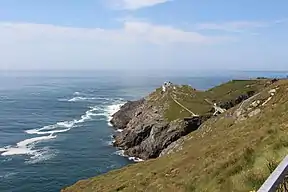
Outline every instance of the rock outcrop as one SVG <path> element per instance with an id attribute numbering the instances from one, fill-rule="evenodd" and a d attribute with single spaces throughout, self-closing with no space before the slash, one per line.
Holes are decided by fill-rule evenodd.
<path id="1" fill-rule="evenodd" d="M 146 99 L 133 103 L 129 102 L 121 108 L 121 110 L 114 115 L 112 121 L 113 125 L 117 128 L 124 128 L 123 132 L 122 132 L 115 136 L 115 140 L 114 145 L 124 150 L 126 155 L 140 158 L 145 160 L 150 158 L 154 158 L 158 157 L 162 150 L 178 139 L 196 129 L 197 129 L 196 125 L 192 126 L 184 122 L 184 120 L 176 120 L 169 123 L 164 117 L 164 112 L 162 107 L 158 106 L 152 106 Z M 121 118 L 126 117 L 123 119 Z"/>
<path id="2" fill-rule="evenodd" d="M 138 108 L 139 107 L 144 103 L 144 99 L 140 99 L 142 100 L 134 101 L 129 101 L 124 105 L 123 105 L 119 111 L 112 115 L 113 119 L 112 117 L 111 123 L 113 126 L 118 128 L 119 129 L 124 129 L 129 122 L 134 116 L 135 113 Z"/>

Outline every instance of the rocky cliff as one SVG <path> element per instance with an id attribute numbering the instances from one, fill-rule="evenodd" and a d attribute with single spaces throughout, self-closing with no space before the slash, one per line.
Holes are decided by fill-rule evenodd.
<path id="1" fill-rule="evenodd" d="M 124 150 L 125 155 L 140 158 L 145 160 L 169 153 L 171 147 L 172 148 L 177 140 L 195 130 L 205 121 L 210 118 L 215 111 L 213 107 L 213 103 L 207 103 L 207 100 L 212 100 L 221 107 L 228 109 L 248 98 L 254 95 L 257 90 L 266 84 L 261 81 L 233 81 L 229 84 L 236 85 L 240 88 L 236 90 L 230 89 L 223 89 L 225 86 L 203 92 L 204 91 L 198 91 L 188 86 L 183 86 L 175 85 L 168 87 L 164 93 L 159 89 L 139 101 L 128 101 L 119 111 L 113 115 L 111 122 L 116 129 L 123 129 L 123 131 L 115 136 L 114 146 Z M 222 98 L 217 95 L 218 89 L 222 89 Z"/>
<path id="2" fill-rule="evenodd" d="M 166 103 L 162 103 L 159 105 L 153 105 L 151 102 L 153 96 L 151 96 L 144 99 L 137 101 L 131 102 L 127 102 L 117 113 L 113 115 L 112 124 L 117 128 L 125 129 L 115 137 L 115 141 L 114 145 L 124 150 L 126 155 L 136 157 L 143 159 L 155 158 L 158 157 L 162 150 L 164 149 L 173 142 L 192 131 L 192 129 L 184 123 L 184 121 L 180 119 L 169 122 L 165 117 L 164 112 L 167 105 Z M 156 96 L 157 94 L 153 95 L 157 97 L 155 101 L 161 101 L 163 98 L 168 97 L 167 92 L 166 94 Z"/>

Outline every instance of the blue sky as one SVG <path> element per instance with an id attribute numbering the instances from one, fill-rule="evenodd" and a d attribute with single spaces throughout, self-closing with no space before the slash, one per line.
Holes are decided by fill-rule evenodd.
<path id="1" fill-rule="evenodd" d="M 265 0 L 236 0 L 232 1 L 222 0 L 213 1 L 204 0 L 200 1 L 192 0 L 87 0 L 83 1 L 69 0 L 38 0 L 0 0 L 0 55 L 1 61 L 0 70 L 37 69 L 136 69 L 161 69 L 166 68 L 171 69 L 180 68 L 189 70 L 216 69 L 247 70 L 288 70 L 288 56 L 287 52 L 288 42 L 287 34 L 288 30 L 288 1 L 284 0 L 273 1 Z"/>

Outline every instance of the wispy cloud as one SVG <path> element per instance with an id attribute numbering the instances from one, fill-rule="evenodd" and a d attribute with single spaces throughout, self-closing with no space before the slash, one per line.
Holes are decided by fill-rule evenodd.
<path id="1" fill-rule="evenodd" d="M 154 6 L 158 4 L 162 4 L 173 0 L 110 0 L 110 5 L 114 8 L 118 9 L 133 10 L 141 9 L 142 8 Z"/>
<path id="2" fill-rule="evenodd" d="M 0 22 L 0 57 L 2 61 L 0 65 L 0 69 L 22 68 L 27 66 L 29 68 L 71 68 L 79 68 L 83 67 L 78 63 L 95 68 L 111 68 L 116 67 L 122 64 L 127 66 L 136 65 L 145 65 L 146 62 L 151 63 L 168 63 L 173 61 L 177 55 L 182 55 L 187 52 L 187 57 L 197 53 L 191 47 L 197 48 L 197 52 L 200 47 L 204 47 L 219 43 L 230 41 L 230 38 L 219 36 L 210 36 L 191 31 L 185 31 L 181 29 L 169 26 L 161 25 L 157 25 L 143 21 L 123 21 L 122 27 L 115 29 L 91 28 L 78 28 L 58 26 L 46 24 Z M 179 43 L 186 48 L 179 50 Z M 179 56 L 179 61 L 185 56 Z"/>
<path id="3" fill-rule="evenodd" d="M 281 20 L 267 21 L 235 21 L 231 22 L 215 23 L 203 23 L 196 25 L 195 29 L 196 28 L 198 30 L 210 30 L 219 31 L 232 32 L 239 33 L 246 32 L 250 32 L 256 29 L 270 27 L 277 24 L 281 24 L 287 21 L 286 19 L 279 19 Z M 250 34 L 254 34 L 256 33 L 252 33 Z"/>
<path id="4" fill-rule="evenodd" d="M 220 42 L 218 40 L 222 38 L 224 41 L 225 37 L 204 35 L 200 33 L 191 31 L 185 31 L 181 29 L 169 26 L 161 25 L 157 25 L 147 22 L 146 21 L 134 21 L 123 21 L 123 26 L 118 29 L 87 28 L 77 28 L 58 26 L 46 24 L 20 23 L 0 23 L 0 42 L 14 41 L 21 40 L 25 41 L 36 40 L 40 40 L 45 41 L 45 39 L 60 40 L 68 39 L 75 40 L 91 40 L 103 42 L 107 40 L 107 43 L 112 42 L 143 42 L 155 44 L 187 43 L 198 43 L 203 44 L 207 43 Z"/>

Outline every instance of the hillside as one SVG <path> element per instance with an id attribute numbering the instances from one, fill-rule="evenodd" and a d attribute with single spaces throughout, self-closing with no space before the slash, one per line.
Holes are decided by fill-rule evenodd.
<path id="1" fill-rule="evenodd" d="M 199 92 L 193 89 L 195 97 L 185 96 L 185 89 L 192 89 L 186 86 L 177 87 L 182 90 L 177 92 L 173 97 L 177 97 L 184 105 L 195 113 L 202 115 L 211 112 L 211 106 L 201 99 L 208 99 L 224 105 L 235 102 L 244 92 L 255 91 L 254 95 L 220 115 L 213 117 L 202 123 L 198 129 L 174 142 L 172 153 L 163 156 L 107 173 L 101 176 L 78 182 L 74 185 L 63 190 L 63 192 L 117 191 L 192 191 L 207 191 L 215 192 L 248 191 L 258 189 L 271 172 L 288 152 L 288 117 L 287 113 L 288 107 L 288 80 L 281 80 L 272 84 L 263 79 L 253 81 L 232 81 L 204 92 Z M 189 115 L 181 109 L 177 110 L 177 106 L 172 104 L 167 95 L 160 98 L 165 99 L 166 103 L 170 103 L 168 108 L 163 108 L 166 120 L 173 121 L 175 114 L 179 120 Z M 155 98 L 158 90 L 148 97 Z"/>

